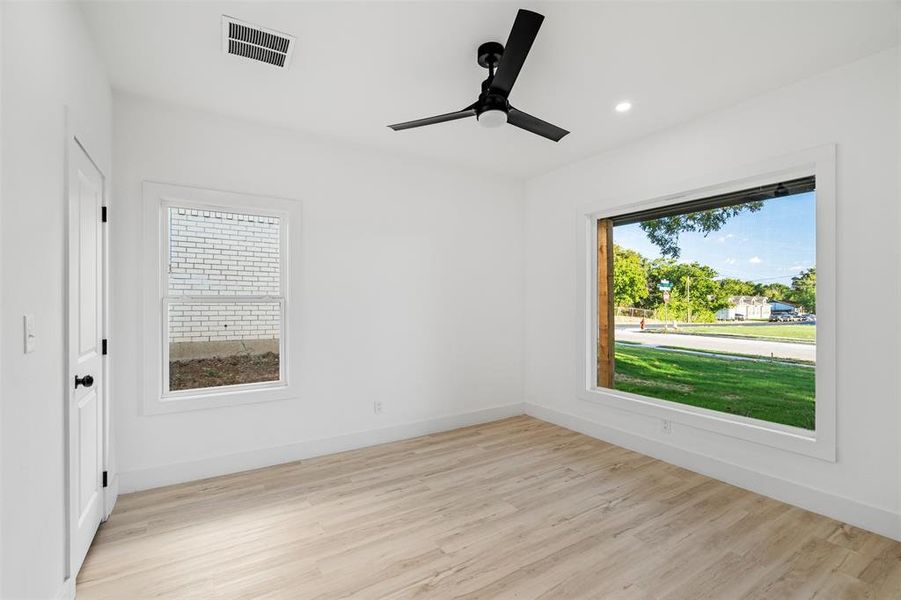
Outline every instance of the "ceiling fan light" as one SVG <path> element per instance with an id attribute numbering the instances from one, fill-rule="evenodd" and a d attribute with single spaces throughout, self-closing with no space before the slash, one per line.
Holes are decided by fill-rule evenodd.
<path id="1" fill-rule="evenodd" d="M 507 123 L 507 119 L 508 117 L 507 112 L 499 109 L 486 109 L 477 116 L 478 123 L 483 127 L 488 128 L 495 128 Z"/>

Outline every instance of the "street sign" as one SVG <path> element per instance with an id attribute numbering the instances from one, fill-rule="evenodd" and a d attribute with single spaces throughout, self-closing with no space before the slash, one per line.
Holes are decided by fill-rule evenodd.
<path id="1" fill-rule="evenodd" d="M 664 333 L 667 333 L 668 315 L 668 305 L 670 298 L 670 291 L 672 288 L 672 283 L 665 279 L 658 282 L 657 289 L 663 292 L 664 310 Z"/>

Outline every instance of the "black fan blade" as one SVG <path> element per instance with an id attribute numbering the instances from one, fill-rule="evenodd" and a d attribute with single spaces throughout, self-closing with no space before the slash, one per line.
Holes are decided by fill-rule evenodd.
<path id="1" fill-rule="evenodd" d="M 490 87 L 491 91 L 507 97 L 511 90 L 525 61 L 539 29 L 544 19 L 543 15 L 528 10 L 520 9 L 517 15 L 495 75 Z"/>
<path id="2" fill-rule="evenodd" d="M 459 111 L 445 114 L 406 122 L 391 125 L 387 126 L 396 131 L 436 124 L 449 121 L 470 117 L 476 115 L 475 107 L 471 106 Z"/>
<path id="3" fill-rule="evenodd" d="M 515 126 L 557 142 L 569 133 L 568 131 L 511 107 L 508 114 L 508 123 Z"/>

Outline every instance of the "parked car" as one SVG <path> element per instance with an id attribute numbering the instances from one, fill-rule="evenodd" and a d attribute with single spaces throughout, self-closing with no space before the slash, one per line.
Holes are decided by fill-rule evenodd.
<path id="1" fill-rule="evenodd" d="M 744 321 L 745 319 L 745 315 L 738 313 L 736 313 L 733 318 L 734 321 Z"/>

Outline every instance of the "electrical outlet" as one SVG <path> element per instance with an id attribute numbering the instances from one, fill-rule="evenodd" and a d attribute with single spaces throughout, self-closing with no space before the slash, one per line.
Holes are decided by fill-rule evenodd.
<path id="1" fill-rule="evenodd" d="M 667 419 L 663 419 L 662 422 L 662 427 L 661 429 L 663 433 L 668 434 L 672 433 L 672 423 L 671 421 Z"/>
<path id="2" fill-rule="evenodd" d="M 375 414 L 381 414 L 383 409 L 383 406 L 381 401 L 374 401 L 373 405 L 373 409 Z"/>

